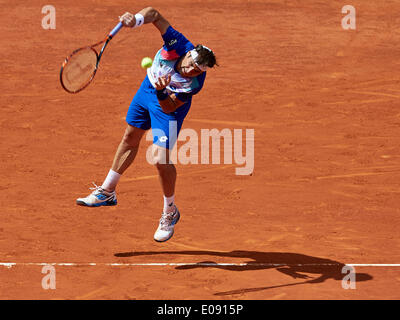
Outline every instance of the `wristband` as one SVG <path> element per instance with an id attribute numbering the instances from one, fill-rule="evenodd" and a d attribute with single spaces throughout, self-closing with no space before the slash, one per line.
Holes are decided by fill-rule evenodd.
<path id="1" fill-rule="evenodd" d="M 133 25 L 133 28 L 139 27 L 143 25 L 144 23 L 144 16 L 142 14 L 138 13 L 136 15 L 135 13 L 135 18 L 136 22 L 134 27 Z"/>
<path id="2" fill-rule="evenodd" d="M 157 90 L 157 97 L 159 101 L 165 100 L 168 96 L 169 96 L 167 91 L 165 88 L 161 90 Z"/>

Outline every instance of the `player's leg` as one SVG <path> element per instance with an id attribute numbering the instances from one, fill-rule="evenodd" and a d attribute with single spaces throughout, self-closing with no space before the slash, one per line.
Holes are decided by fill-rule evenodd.
<path id="1" fill-rule="evenodd" d="M 154 235 L 154 239 L 159 242 L 166 241 L 172 237 L 174 232 L 174 228 L 180 217 L 180 213 L 175 203 L 175 187 L 177 175 L 176 168 L 169 158 L 169 150 L 173 148 L 177 138 L 184 119 L 190 108 L 190 103 L 179 108 L 175 113 L 166 114 L 159 108 L 149 109 L 151 120 L 153 136 L 153 155 L 155 155 L 153 161 L 159 174 L 159 178 L 164 196 L 164 206 L 158 228 Z"/>
<path id="2" fill-rule="evenodd" d="M 132 126 L 128 124 L 123 137 L 119 145 L 115 155 L 111 169 L 121 175 L 125 172 L 127 168 L 131 165 L 135 158 L 140 144 L 141 139 L 146 131 L 142 129 Z M 104 189 L 111 191 L 107 187 Z M 110 189 L 115 189 L 115 187 L 111 187 Z"/>
<path id="3" fill-rule="evenodd" d="M 158 146 L 154 147 L 159 149 L 158 154 L 165 154 L 165 161 L 156 161 L 155 165 L 158 171 L 159 175 L 159 180 L 165 197 L 170 197 L 174 196 L 175 192 L 175 186 L 177 174 L 176 169 L 173 163 L 169 163 L 169 159 L 168 150 Z"/>
<path id="4" fill-rule="evenodd" d="M 115 154 L 112 166 L 108 174 L 101 187 L 104 190 L 108 192 L 114 192 L 117 185 L 121 176 L 132 163 L 136 156 L 139 148 L 140 142 L 146 130 L 138 128 L 128 124 L 124 134 Z"/>
<path id="5" fill-rule="evenodd" d="M 84 198 L 77 198 L 77 204 L 80 205 L 93 207 L 117 205 L 117 200 L 115 190 L 121 176 L 134 160 L 138 151 L 141 139 L 146 130 L 134 127 L 128 124 L 124 134 L 115 154 L 112 166 L 107 175 L 101 187 L 95 185 L 94 190 L 90 195 Z"/>
<path id="6" fill-rule="evenodd" d="M 115 189 L 123 173 L 132 163 L 136 156 L 142 136 L 143 136 L 144 132 L 150 128 L 150 116 L 148 110 L 144 107 L 146 104 L 148 94 L 146 91 L 147 83 L 145 80 L 132 101 L 129 108 L 126 118 L 128 125 L 115 154 L 112 166 L 107 175 L 101 187 L 95 185 L 94 190 L 90 195 L 84 198 L 78 198 L 76 202 L 79 205 L 94 207 L 116 205 L 117 201 Z"/>
<path id="7" fill-rule="evenodd" d="M 153 159 L 159 175 L 159 179 L 164 195 L 164 205 L 159 225 L 154 235 L 154 239 L 159 242 L 165 242 L 173 236 L 175 225 L 179 220 L 180 214 L 174 200 L 175 194 L 175 187 L 177 175 L 176 169 L 173 163 L 170 163 L 169 158 L 169 150 L 163 147 L 153 144 L 153 151 L 157 156 Z"/>

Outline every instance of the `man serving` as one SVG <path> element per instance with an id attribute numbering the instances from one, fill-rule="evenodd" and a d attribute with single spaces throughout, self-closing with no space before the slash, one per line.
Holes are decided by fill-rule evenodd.
<path id="1" fill-rule="evenodd" d="M 155 55 L 152 67 L 147 70 L 147 75 L 135 95 L 131 103 L 126 117 L 127 127 L 116 152 L 112 166 L 102 186 L 95 186 L 94 191 L 88 197 L 76 199 L 77 204 L 92 207 L 117 205 L 117 199 L 115 190 L 121 176 L 132 163 L 136 156 L 142 136 L 148 129 L 152 128 L 153 138 L 153 144 L 155 157 L 154 162 L 159 174 L 161 184 L 164 195 L 164 206 L 158 227 L 153 238 L 160 243 L 171 238 L 174 232 L 174 228 L 180 217 L 180 213 L 174 201 L 175 194 L 176 170 L 174 164 L 170 163 L 168 150 L 173 148 L 185 117 L 190 109 L 192 97 L 202 89 L 206 76 L 207 69 L 217 65 L 215 56 L 212 50 L 202 45 L 195 46 L 180 33 L 174 29 L 164 17 L 154 8 L 148 7 L 134 15 L 128 12 L 121 16 L 120 20 L 125 27 L 137 28 L 145 24 L 152 23 L 160 32 L 164 42 L 163 46 Z M 169 134 L 176 131 L 176 136 Z"/>

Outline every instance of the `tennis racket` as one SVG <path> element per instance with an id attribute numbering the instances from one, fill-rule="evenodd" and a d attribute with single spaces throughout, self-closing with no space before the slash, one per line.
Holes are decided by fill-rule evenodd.
<path id="1" fill-rule="evenodd" d="M 107 45 L 110 41 L 118 32 L 122 27 L 123 25 L 120 21 L 105 39 L 91 46 L 83 47 L 72 52 L 65 60 L 62 65 L 60 73 L 60 81 L 63 88 L 70 93 L 78 93 L 88 86 L 93 80 L 98 68 L 101 57 Z M 104 44 L 99 54 L 94 48 L 102 44 Z"/>

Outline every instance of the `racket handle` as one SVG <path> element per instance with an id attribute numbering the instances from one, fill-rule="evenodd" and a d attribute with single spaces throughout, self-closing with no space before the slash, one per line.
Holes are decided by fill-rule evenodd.
<path id="1" fill-rule="evenodd" d="M 119 22 L 110 33 L 109 36 L 110 37 L 114 37 L 120 30 L 123 26 L 122 22 Z"/>

